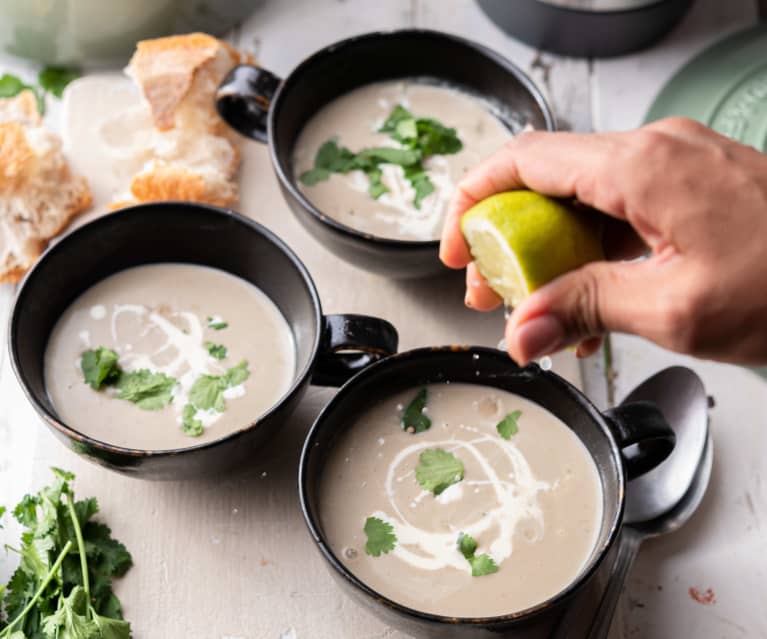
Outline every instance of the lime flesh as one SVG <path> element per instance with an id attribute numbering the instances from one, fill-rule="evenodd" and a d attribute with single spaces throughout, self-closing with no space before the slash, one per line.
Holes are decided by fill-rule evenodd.
<path id="1" fill-rule="evenodd" d="M 567 203 L 532 191 L 518 190 L 497 194 L 481 201 L 463 215 L 461 228 L 478 269 L 494 291 L 510 306 L 515 307 L 534 291 L 562 274 L 578 268 L 589 262 L 604 259 L 599 226 L 592 212 L 579 210 Z"/>

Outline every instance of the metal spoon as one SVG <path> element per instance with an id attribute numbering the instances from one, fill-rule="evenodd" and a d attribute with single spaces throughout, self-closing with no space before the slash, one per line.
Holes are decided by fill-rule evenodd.
<path id="1" fill-rule="evenodd" d="M 587 635 L 588 639 L 606 639 L 623 586 L 641 544 L 645 539 L 675 532 L 689 520 L 703 499 L 709 481 L 713 459 L 713 446 L 708 430 L 708 400 L 702 382 L 694 372 L 682 367 L 672 367 L 662 371 L 639 386 L 624 401 L 649 399 L 657 403 L 677 435 L 676 447 L 671 456 L 655 470 L 630 482 L 627 488 L 626 512 L 616 560 L 603 597 Z"/>

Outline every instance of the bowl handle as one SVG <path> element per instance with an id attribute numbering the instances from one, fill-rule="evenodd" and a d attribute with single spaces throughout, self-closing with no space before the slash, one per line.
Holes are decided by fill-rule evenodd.
<path id="1" fill-rule="evenodd" d="M 268 140 L 268 114 L 271 101 L 281 82 L 279 77 L 267 70 L 251 65 L 240 65 L 233 68 L 222 81 L 216 93 L 216 107 L 219 114 L 229 125 L 243 135 L 266 144 Z"/>
<path id="2" fill-rule="evenodd" d="M 320 346 L 312 379 L 312 384 L 320 386 L 340 386 L 355 374 L 378 360 L 397 352 L 398 342 L 398 333 L 392 324 L 385 320 L 363 315 L 344 314 L 323 316 L 323 326 Z"/>
<path id="3" fill-rule="evenodd" d="M 608 410 L 604 414 L 610 429 L 620 448 L 627 474 L 628 479 L 633 479 L 653 469 L 666 459 L 672 452 L 675 444 L 676 436 L 656 404 L 648 401 L 638 401 L 624 404 Z"/>

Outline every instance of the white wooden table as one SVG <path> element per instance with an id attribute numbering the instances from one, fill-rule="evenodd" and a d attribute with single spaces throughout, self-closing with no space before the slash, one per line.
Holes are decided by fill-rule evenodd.
<path id="1" fill-rule="evenodd" d="M 332 391 L 313 388 L 289 425 L 245 473 L 231 477 L 179 483 L 149 483 L 125 478 L 84 462 L 55 441 L 26 402 L 10 369 L 3 339 L 0 356 L 0 504 L 12 505 L 27 491 L 36 489 L 49 480 L 48 466 L 58 465 L 76 472 L 78 493 L 98 496 L 105 518 L 133 553 L 135 566 L 117 586 L 137 639 L 175 638 L 202 639 L 366 639 L 403 637 L 359 610 L 337 590 L 305 533 L 296 495 L 296 462 L 305 430 Z M 715 443 L 715 467 L 711 488 L 701 509 L 687 528 L 671 538 L 647 544 L 642 551 L 623 598 L 611 635 L 612 639 L 690 637 L 709 639 L 767 636 L 767 613 L 762 601 L 767 558 L 763 525 L 767 525 L 767 485 L 762 485 L 767 447 L 767 384 L 743 369 L 689 360 L 718 402 L 712 420 Z M 571 60 L 540 53 L 505 36 L 470 0 L 294 0 L 259 4 L 253 17 L 231 36 L 234 42 L 253 51 L 264 65 L 283 76 L 310 52 L 335 40 L 360 32 L 418 26 L 458 33 L 495 48 L 527 70 L 546 93 L 563 127 L 584 131 L 622 129 L 638 125 L 653 96 L 674 71 L 692 55 L 721 35 L 756 22 L 758 0 L 700 0 L 681 26 L 663 43 L 644 53 L 610 61 Z M 464 309 L 461 276 L 421 282 L 394 283 L 357 270 L 333 258 L 297 225 L 281 198 L 264 148 L 249 142 L 244 153 L 242 211 L 273 228 L 302 256 L 316 280 L 326 312 L 359 312 L 385 316 L 400 329 L 402 349 L 435 343 L 476 343 L 495 346 L 503 330 L 500 314 L 480 315 Z M 686 361 L 633 338 L 613 337 L 616 400 L 645 377 L 672 362 Z M 585 387 L 601 407 L 608 403 L 600 357 L 586 362 L 580 372 L 569 355 L 555 360 L 555 369 Z M 708 606 L 694 602 L 689 589 L 714 590 L 717 600 Z M 0 291 L 0 324 L 5 322 L 14 292 L 8 286 Z M 7 516 L 0 541 L 15 542 L 17 529 Z M 0 71 L 32 72 L 18 61 L 0 60 Z M 0 556 L 0 578 L 7 579 L 14 558 Z"/>

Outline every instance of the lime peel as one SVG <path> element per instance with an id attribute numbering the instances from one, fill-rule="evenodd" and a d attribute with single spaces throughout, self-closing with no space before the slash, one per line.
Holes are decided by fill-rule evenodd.
<path id="1" fill-rule="evenodd" d="M 564 202 L 532 191 L 518 190 L 494 195 L 478 203 L 463 215 L 461 228 L 477 267 L 492 289 L 510 306 L 517 306 L 535 290 L 557 277 L 592 261 L 604 259 L 599 225 L 594 223 L 590 215 Z"/>

